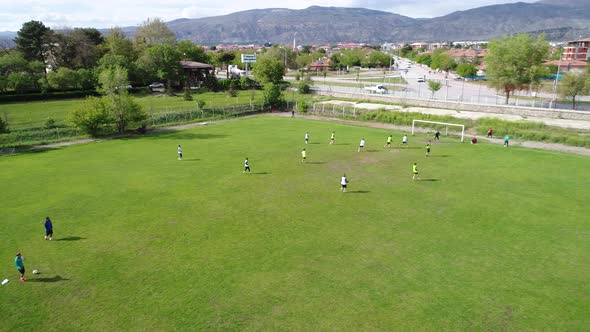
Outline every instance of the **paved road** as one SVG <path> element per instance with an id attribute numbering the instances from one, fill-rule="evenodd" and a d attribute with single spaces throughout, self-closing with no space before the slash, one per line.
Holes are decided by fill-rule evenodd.
<path id="1" fill-rule="evenodd" d="M 432 72 L 426 67 L 415 64 L 411 64 L 406 60 L 399 60 L 398 65 L 399 71 L 384 73 L 380 70 L 368 71 L 362 71 L 361 80 L 371 78 L 383 80 L 388 87 L 395 86 L 389 93 L 395 96 L 401 96 L 409 98 L 429 99 L 433 97 L 440 100 L 458 101 L 462 102 L 501 105 L 505 104 L 505 97 L 497 91 L 482 84 L 473 83 L 462 80 L 456 80 L 451 77 L 445 78 L 445 74 Z M 342 76 L 320 77 L 314 77 L 315 81 L 314 88 L 329 91 L 368 93 L 363 87 L 372 86 L 379 83 L 363 81 L 356 87 L 347 87 L 335 85 L 329 83 L 340 83 L 357 84 L 356 77 L 349 75 Z M 549 103 L 553 96 L 546 94 L 541 94 L 534 100 L 509 99 L 511 105 L 550 108 L 571 109 L 571 103 Z M 426 82 L 418 82 L 418 78 L 442 82 L 443 87 L 433 95 Z M 408 84 L 389 84 L 388 80 L 401 76 Z M 579 104 L 576 110 L 590 111 L 590 104 Z"/>

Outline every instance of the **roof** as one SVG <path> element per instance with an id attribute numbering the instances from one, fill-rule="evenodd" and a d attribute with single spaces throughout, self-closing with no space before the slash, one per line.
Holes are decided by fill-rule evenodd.
<path id="1" fill-rule="evenodd" d="M 584 38 L 586 39 L 582 39 L 570 41 L 568 43 L 584 42 L 590 42 L 590 38 Z"/>
<path id="2" fill-rule="evenodd" d="M 577 60 L 551 60 L 553 61 L 548 61 L 543 64 L 546 65 L 553 65 L 563 67 L 569 66 L 570 67 L 585 67 L 589 64 L 585 61 Z"/>
<path id="3" fill-rule="evenodd" d="M 202 63 L 193 61 L 180 61 L 181 64 L 183 68 L 188 69 L 214 69 L 214 66 L 209 64 Z"/>
<path id="4" fill-rule="evenodd" d="M 452 49 L 444 53 L 452 57 L 468 57 L 472 58 L 477 57 L 483 57 L 487 55 L 487 50 L 485 49 L 480 50 L 474 49 Z"/>

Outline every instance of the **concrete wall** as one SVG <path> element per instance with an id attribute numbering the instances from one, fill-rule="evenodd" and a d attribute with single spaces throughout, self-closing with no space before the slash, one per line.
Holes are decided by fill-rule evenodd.
<path id="1" fill-rule="evenodd" d="M 451 101 L 405 98 L 393 96 L 339 92 L 320 91 L 314 90 L 313 94 L 352 99 L 387 102 L 391 103 L 402 104 L 432 108 L 448 109 L 460 111 L 483 112 L 492 113 L 517 115 L 529 118 L 534 117 L 590 121 L 590 112 L 568 110 L 524 107 L 508 105 L 490 105 L 463 103 Z"/>

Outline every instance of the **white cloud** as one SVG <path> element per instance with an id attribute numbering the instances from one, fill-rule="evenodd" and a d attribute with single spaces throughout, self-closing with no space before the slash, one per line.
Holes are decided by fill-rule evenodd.
<path id="1" fill-rule="evenodd" d="M 130 0 L 126 1 L 116 0 L 82 1 L 68 0 L 22 0 L 17 2 L 13 0 L 0 0 L 0 31 L 6 30 L 15 31 L 19 30 L 24 22 L 32 20 L 40 20 L 52 28 L 65 26 L 107 28 L 115 26 L 130 26 L 139 24 L 149 17 L 159 17 L 166 21 L 184 17 L 193 18 L 228 14 L 234 12 L 257 8 L 279 7 L 283 8 L 302 9 L 313 5 L 324 6 L 351 7 L 363 7 L 388 11 L 412 17 L 431 17 L 444 15 L 456 10 L 463 10 L 484 5 L 509 2 L 516 2 L 517 0 L 408 0 L 284 0 L 277 3 L 271 3 L 267 0 L 251 0 L 247 1 L 229 0 L 224 1 L 198 0 L 191 2 L 184 0 Z"/>

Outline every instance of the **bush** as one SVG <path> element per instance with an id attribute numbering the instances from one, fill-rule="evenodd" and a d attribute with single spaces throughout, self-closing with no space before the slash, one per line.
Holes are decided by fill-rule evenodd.
<path id="1" fill-rule="evenodd" d="M 309 108 L 309 106 L 304 98 L 300 98 L 297 104 L 297 111 L 300 113 L 307 113 Z"/>
<path id="2" fill-rule="evenodd" d="M 0 117 L 0 134 L 7 133 L 9 133 L 10 132 L 7 119 L 2 119 L 4 118 Z"/>
<path id="3" fill-rule="evenodd" d="M 298 88 L 297 86 L 299 92 L 302 94 L 308 94 L 312 91 L 311 90 L 310 86 L 307 81 L 301 81 L 300 83 L 299 81 Z"/>
<path id="4" fill-rule="evenodd" d="M 186 101 L 192 101 L 193 99 L 190 88 L 186 87 L 185 87 L 183 95 L 183 99 Z"/>
<path id="5" fill-rule="evenodd" d="M 50 118 L 48 118 L 45 123 L 45 126 L 43 126 L 47 129 L 51 129 L 57 127 L 56 122 L 54 119 Z"/>
<path id="6" fill-rule="evenodd" d="M 282 101 L 282 95 L 280 86 L 275 84 L 269 83 L 265 85 L 263 96 L 264 101 L 264 105 L 273 107 L 279 105 Z"/>

